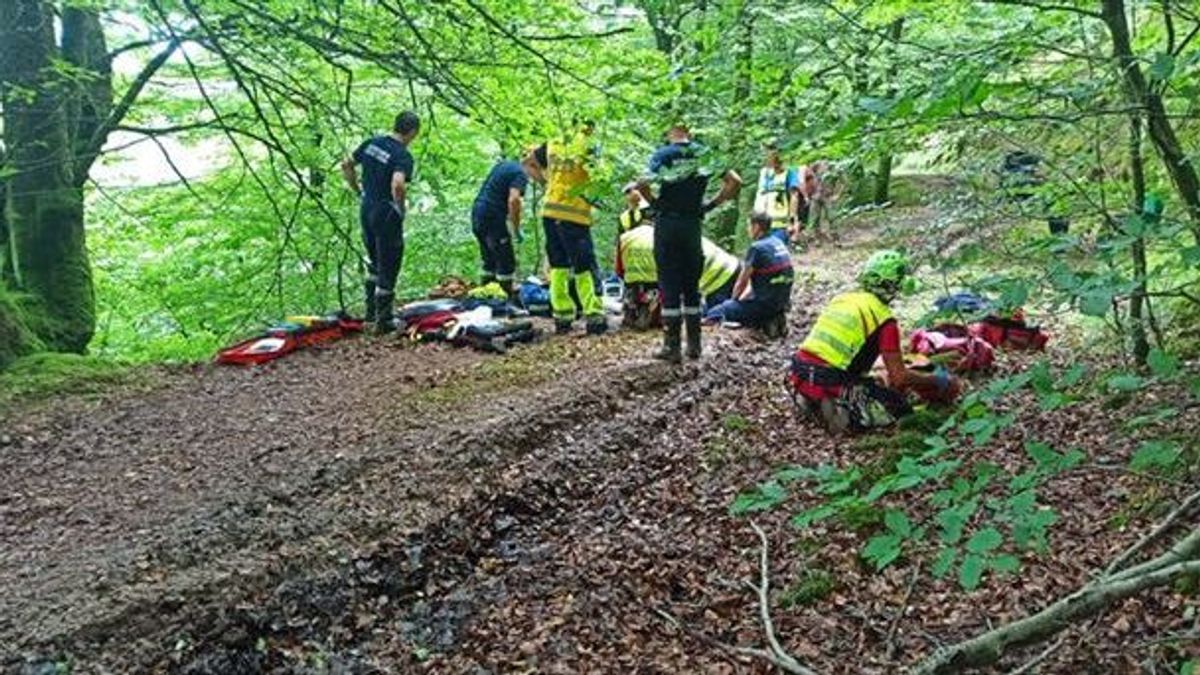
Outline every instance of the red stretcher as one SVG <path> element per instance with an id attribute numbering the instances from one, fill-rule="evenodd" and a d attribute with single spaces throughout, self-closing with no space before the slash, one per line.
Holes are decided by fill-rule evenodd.
<path id="1" fill-rule="evenodd" d="M 347 317 L 337 316 L 312 320 L 305 323 L 288 323 L 268 329 L 264 334 L 238 343 L 219 352 L 216 357 L 216 363 L 236 365 L 256 365 L 272 361 L 304 348 L 334 341 L 363 330 L 364 321 Z"/>

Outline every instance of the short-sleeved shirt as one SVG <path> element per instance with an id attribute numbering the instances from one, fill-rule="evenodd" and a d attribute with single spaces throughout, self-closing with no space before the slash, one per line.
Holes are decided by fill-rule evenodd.
<path id="1" fill-rule="evenodd" d="M 372 203 L 393 200 L 391 187 L 393 175 L 398 172 L 404 174 L 407 181 L 411 182 L 414 177 L 414 160 L 406 145 L 391 136 L 377 136 L 363 142 L 353 153 L 352 158 L 363 167 L 362 183 L 364 200 Z"/>
<path id="2" fill-rule="evenodd" d="M 775 237 L 767 236 L 754 241 L 750 246 L 744 263 L 751 272 L 751 286 L 755 300 L 766 303 L 775 308 L 782 309 L 789 302 L 794 276 L 794 269 L 790 253 L 786 245 Z"/>
<path id="3" fill-rule="evenodd" d="M 508 202 L 510 190 L 515 188 L 524 196 L 528 182 L 528 178 L 520 163 L 512 160 L 504 160 L 499 162 L 491 169 L 474 202 L 473 215 L 485 223 L 504 222 L 508 215 Z"/>
<path id="4" fill-rule="evenodd" d="M 657 149 L 651 157 L 648 168 L 649 172 L 661 181 L 659 196 L 655 207 L 658 212 L 691 216 L 702 216 L 704 195 L 710 176 L 700 165 L 699 156 L 703 151 L 702 146 L 693 142 L 667 144 Z"/>
<path id="5" fill-rule="evenodd" d="M 900 332 L 898 322 L 893 318 L 885 321 L 868 337 L 862 348 L 854 358 L 847 372 L 857 376 L 862 376 L 869 372 L 879 357 L 885 353 L 900 353 Z M 798 384 L 797 392 L 810 399 L 817 400 L 825 398 L 835 398 L 841 394 L 843 388 L 839 385 L 819 385 L 803 381 Z M 827 362 L 820 357 L 807 351 L 801 350 L 797 353 L 797 358 L 802 362 L 820 366 L 828 366 Z"/>

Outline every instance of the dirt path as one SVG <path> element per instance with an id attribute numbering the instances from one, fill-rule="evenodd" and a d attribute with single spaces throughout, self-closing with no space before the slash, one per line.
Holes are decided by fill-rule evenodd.
<path id="1" fill-rule="evenodd" d="M 655 336 L 619 334 L 599 339 L 553 339 L 499 358 L 435 348 L 398 348 L 362 339 L 299 355 L 262 370 L 207 369 L 179 378 L 150 395 L 117 396 L 98 405 L 75 402 L 1 422 L 15 442 L 0 453 L 0 665 L 12 672 L 40 673 L 69 662 L 76 672 L 292 673 L 459 672 L 737 672 L 762 666 L 731 658 L 694 635 L 745 645 L 761 641 L 753 598 L 743 583 L 755 573 L 755 540 L 743 521 L 726 514 L 734 494 L 780 463 L 847 462 L 848 450 L 794 417 L 780 383 L 787 356 L 816 307 L 843 281 L 873 234 L 867 230 L 850 247 L 817 249 L 805 256 L 788 341 L 762 344 L 739 332 L 713 331 L 704 361 L 673 370 L 646 358 Z M 777 621 L 793 652 L 830 672 L 885 672 L 949 638 L 1030 607 L 1086 577 L 1089 567 L 1133 535 L 1108 531 L 1083 516 L 1064 520 L 1065 537 L 1089 544 L 1043 561 L 1015 597 L 1004 587 L 962 595 L 945 583 L 931 584 L 911 605 L 916 617 L 896 631 L 897 661 L 884 660 L 886 638 L 908 581 L 908 568 L 870 575 L 856 562 L 856 534 L 830 530 L 812 549 L 798 549 L 781 513 L 770 517 L 777 585 L 792 586 L 811 568 L 838 569 L 835 591 L 815 608 L 781 609 Z M 1107 509 L 1105 488 L 1081 475 L 1057 489 L 1094 513 Z M 1139 627 L 1177 611 L 1177 597 L 1149 598 Z M 1066 662 L 1087 665 L 1113 658 L 1112 646 L 1071 653 Z M 1097 427 L 1102 421 L 1067 419 L 1047 423 Z"/>

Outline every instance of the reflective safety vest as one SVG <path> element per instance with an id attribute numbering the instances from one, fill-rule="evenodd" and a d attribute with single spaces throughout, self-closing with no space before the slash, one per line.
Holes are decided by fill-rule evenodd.
<path id="1" fill-rule="evenodd" d="M 648 225 L 643 225 L 635 227 L 619 237 L 619 250 L 624 273 L 623 278 L 626 284 L 640 283 L 649 284 L 657 283 L 657 270 L 654 255 L 654 228 Z"/>
<path id="2" fill-rule="evenodd" d="M 790 213 L 791 187 L 799 187 L 794 185 L 789 187 L 789 182 L 797 182 L 796 174 L 793 169 L 785 168 L 780 173 L 769 167 L 763 167 L 760 172 L 755 201 L 755 210 L 767 213 L 773 221 L 784 221 L 789 219 Z"/>
<path id="3" fill-rule="evenodd" d="M 584 198 L 583 191 L 590 179 L 587 164 L 587 137 L 581 134 L 569 144 L 565 144 L 552 142 L 548 144 L 548 171 L 546 193 L 542 215 L 547 218 L 551 218 L 587 226 L 592 225 L 592 205 Z"/>
<path id="4" fill-rule="evenodd" d="M 704 258 L 704 264 L 699 284 L 701 295 L 709 295 L 720 289 L 738 272 L 740 265 L 739 259 L 718 246 L 707 238 L 703 238 L 702 243 Z"/>
<path id="5" fill-rule="evenodd" d="M 822 312 L 802 345 L 801 349 L 822 359 L 832 368 L 843 370 L 847 369 L 873 333 L 884 323 L 893 317 L 890 309 L 873 293 L 858 291 L 837 295 Z"/>
<path id="6" fill-rule="evenodd" d="M 626 283 L 658 283 L 656 262 L 654 256 L 654 227 L 642 224 L 619 236 L 620 255 L 624 273 L 623 278 Z M 703 295 L 708 295 L 718 290 L 728 282 L 739 270 L 740 262 L 737 257 L 725 251 L 707 238 L 702 238 L 702 244 L 704 257 L 699 289 Z"/>
<path id="7" fill-rule="evenodd" d="M 633 209 L 627 209 L 619 215 L 620 232 L 624 233 L 629 231 L 643 223 L 645 219 L 645 213 L 643 208 L 637 208 Z"/>

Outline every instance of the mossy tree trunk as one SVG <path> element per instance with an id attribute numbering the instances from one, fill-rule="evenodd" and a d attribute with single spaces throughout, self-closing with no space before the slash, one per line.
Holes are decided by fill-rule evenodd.
<path id="1" fill-rule="evenodd" d="M 35 297 L 46 316 L 40 337 L 49 349 L 80 352 L 86 348 L 95 327 L 94 293 L 85 240 L 83 184 L 107 134 L 112 102 L 111 71 L 101 24 L 95 11 L 71 7 L 60 8 L 43 0 L 6 0 L 0 3 L 0 95 L 3 105 L 5 161 L 4 228 L 7 250 L 3 260 L 3 280 L 7 285 Z M 56 43 L 56 24 L 62 43 Z"/>

